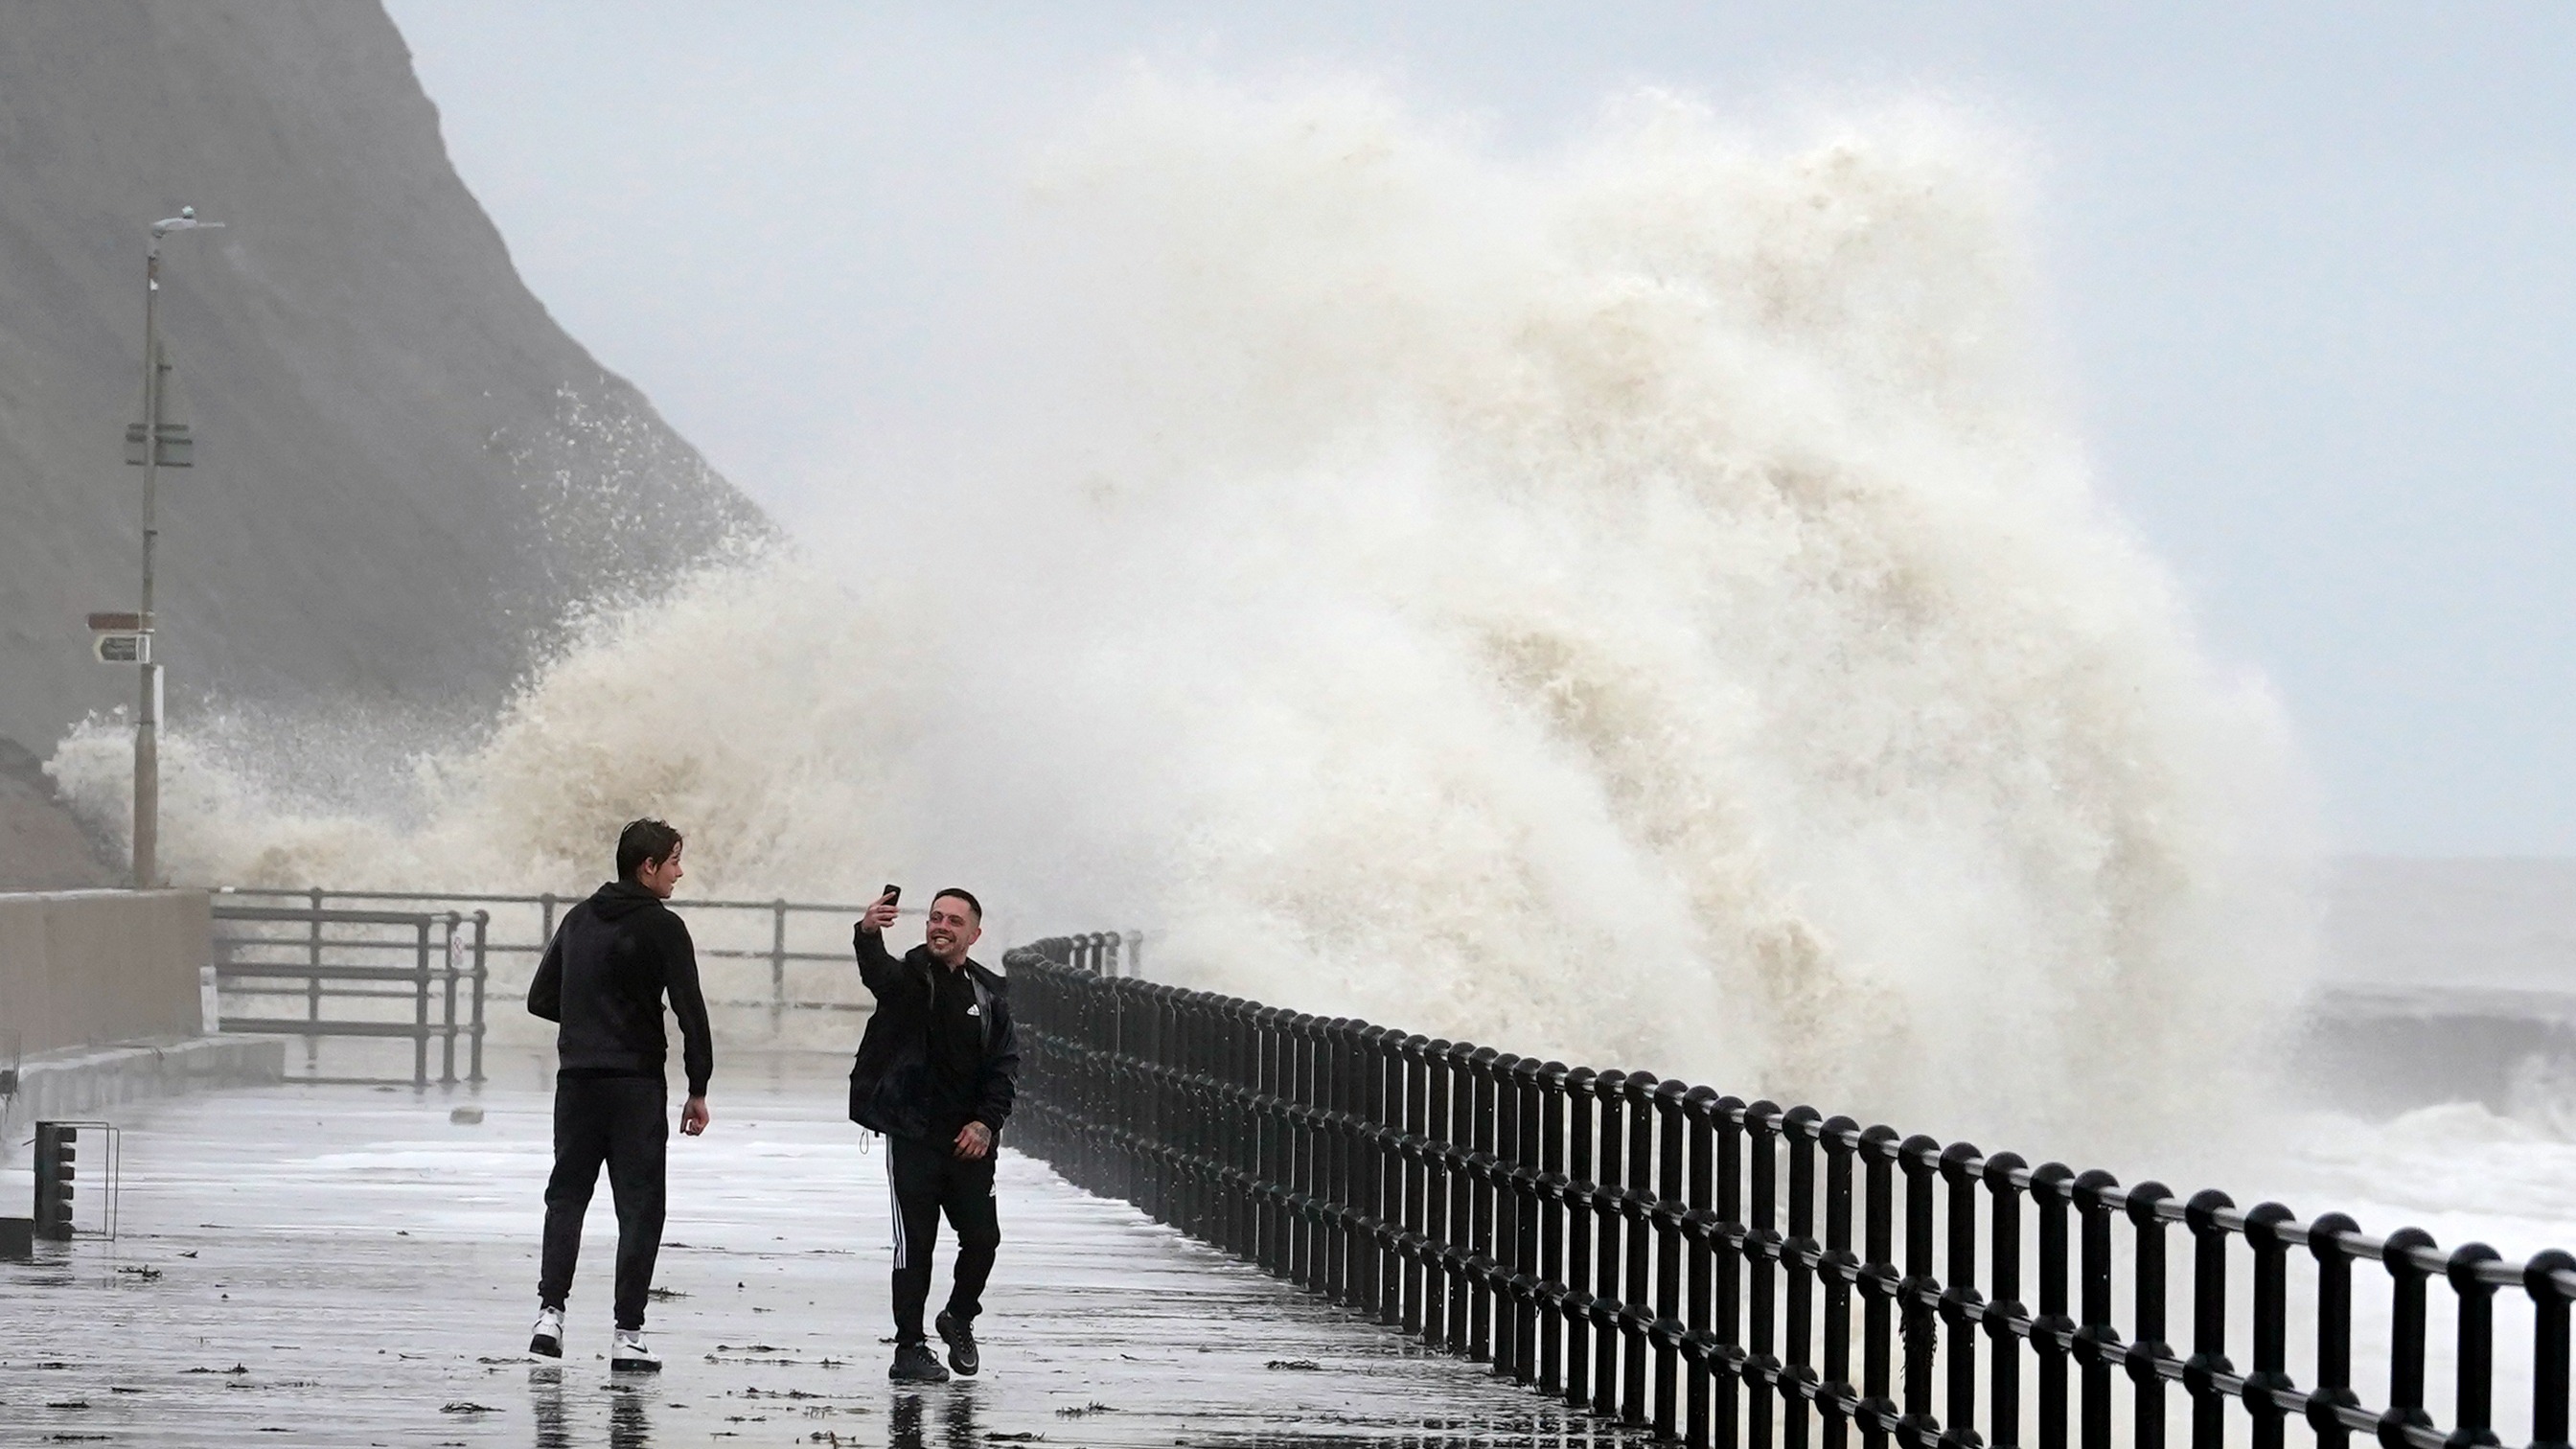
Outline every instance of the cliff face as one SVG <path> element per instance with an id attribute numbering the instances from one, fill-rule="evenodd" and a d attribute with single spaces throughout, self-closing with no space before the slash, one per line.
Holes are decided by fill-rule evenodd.
<path id="1" fill-rule="evenodd" d="M 568 603 L 650 583 L 765 522 L 627 385 L 562 332 L 518 278 L 500 235 L 455 174 L 399 33 L 377 6 L 341 0 L 24 0 L 0 19 L 0 732 L 42 752 L 85 712 L 131 704 L 135 673 L 91 660 L 85 613 L 136 607 L 141 470 L 122 464 L 122 427 L 140 414 L 144 246 L 148 224 L 189 204 L 226 230 L 177 235 L 165 243 L 161 319 L 178 417 L 195 428 L 196 466 L 161 473 L 160 650 L 175 720 L 213 699 L 257 703 L 354 700 L 452 715 L 489 706 Z"/>

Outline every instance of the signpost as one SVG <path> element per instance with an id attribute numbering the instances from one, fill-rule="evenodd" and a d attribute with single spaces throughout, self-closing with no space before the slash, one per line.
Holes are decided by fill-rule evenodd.
<path id="1" fill-rule="evenodd" d="M 140 614 L 132 613 L 91 613 L 87 621 L 93 636 L 93 654 L 101 663 L 147 665 L 152 662 L 152 632 L 142 627 Z"/>
<path id="2" fill-rule="evenodd" d="M 163 422 L 159 428 L 160 444 L 156 461 L 159 467 L 190 467 L 193 459 L 193 441 L 187 424 Z M 129 423 L 125 432 L 125 461 L 132 466 L 143 466 L 146 461 L 144 453 L 145 426 L 140 423 Z M 166 361 L 162 370 L 168 371 Z"/>
<path id="3" fill-rule="evenodd" d="M 223 223 L 199 221 L 190 206 L 178 215 L 151 224 L 146 273 L 143 420 L 126 428 L 126 462 L 143 468 L 141 606 L 127 630 L 95 630 L 94 651 L 102 661 L 134 663 L 141 674 L 136 721 L 132 877 L 134 889 L 158 886 L 158 739 L 162 699 L 161 666 L 152 659 L 158 472 L 161 467 L 192 467 L 193 441 L 184 425 L 164 421 L 166 363 L 159 338 L 157 309 L 162 239 L 171 232 L 218 227 Z"/>

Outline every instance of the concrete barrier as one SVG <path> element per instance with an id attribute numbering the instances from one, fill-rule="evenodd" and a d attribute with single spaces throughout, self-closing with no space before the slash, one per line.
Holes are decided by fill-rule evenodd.
<path id="1" fill-rule="evenodd" d="M 213 1086 L 276 1082 L 283 1072 L 283 1041 L 208 1035 L 202 982 L 212 954 L 209 895 L 201 891 L 97 891 L 0 893 L 0 1072 L 16 1066 L 16 1080 L 0 1084 L 0 1164 L 10 1161 L 28 1123 L 47 1118 L 100 1115 L 122 1103 Z"/>
<path id="2" fill-rule="evenodd" d="M 13 1036 L 20 1052 L 31 1058 L 50 1052 L 146 1039 L 193 1037 L 205 1029 L 199 974 L 210 958 L 210 906 L 207 892 L 176 890 L 137 892 L 103 890 L 0 894 L 0 1048 Z"/>

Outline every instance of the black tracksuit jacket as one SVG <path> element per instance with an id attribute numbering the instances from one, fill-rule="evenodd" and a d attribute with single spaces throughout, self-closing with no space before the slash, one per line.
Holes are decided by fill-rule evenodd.
<path id="1" fill-rule="evenodd" d="M 689 932 L 682 920 L 646 889 L 627 880 L 608 883 L 567 913 L 545 951 L 529 992 L 528 1008 L 534 1015 L 558 1022 L 559 1069 L 576 1075 L 662 1077 L 668 1048 L 662 1020 L 664 993 L 684 1036 L 683 1061 L 690 1096 L 704 1096 L 712 1069 L 711 1033 Z"/>
<path id="2" fill-rule="evenodd" d="M 854 1122 L 890 1137 L 921 1138 L 932 1134 L 937 1093 L 929 1062 L 929 1036 L 934 974 L 946 969 L 921 945 L 898 960 L 887 953 L 881 936 L 854 929 L 854 952 L 863 980 L 877 999 L 851 1071 L 850 1116 Z M 1014 1105 L 1018 1064 L 1016 1031 L 1009 1007 L 1006 979 L 970 959 L 963 965 L 982 1023 L 982 1058 L 974 1074 L 970 1120 L 983 1122 L 998 1139 Z"/>

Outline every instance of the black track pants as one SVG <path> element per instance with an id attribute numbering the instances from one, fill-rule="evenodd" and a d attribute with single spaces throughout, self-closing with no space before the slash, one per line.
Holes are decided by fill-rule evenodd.
<path id="1" fill-rule="evenodd" d="M 959 1320 L 971 1323 L 981 1311 L 980 1297 L 993 1265 L 1000 1238 L 994 1190 L 995 1156 L 969 1161 L 956 1158 L 952 1143 L 889 1137 L 888 1172 L 894 1211 L 892 1294 L 897 1339 L 901 1344 L 924 1341 L 924 1313 L 932 1276 L 932 1256 L 943 1210 L 959 1241 L 948 1308 Z"/>
<path id="2" fill-rule="evenodd" d="M 573 1283 L 585 1215 L 603 1163 L 607 1168 L 619 1224 L 615 1290 L 615 1323 L 621 1330 L 642 1328 L 665 1218 L 665 1158 L 669 1127 L 666 1083 L 658 1078 L 632 1077 L 588 1078 L 558 1077 L 554 1118 L 555 1165 L 547 1187 L 540 1295 L 541 1304 L 562 1307 Z"/>

